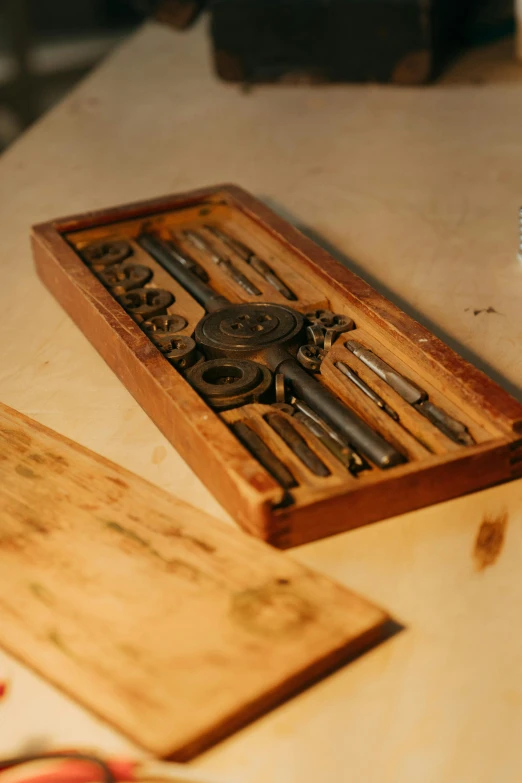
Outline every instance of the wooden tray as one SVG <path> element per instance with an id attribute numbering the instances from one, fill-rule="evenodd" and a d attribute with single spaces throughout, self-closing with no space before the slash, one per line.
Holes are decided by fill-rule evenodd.
<path id="1" fill-rule="evenodd" d="M 394 630 L 385 612 L 355 594 L 236 529 L 214 519 L 94 453 L 0 404 L 0 645 L 151 752 L 184 761 L 229 734 Z"/>
<path id="2" fill-rule="evenodd" d="M 35 261 L 40 277 L 145 410 L 235 519 L 248 531 L 280 547 L 292 546 L 457 496 L 522 475 L 522 406 L 502 389 L 264 205 L 237 186 L 225 185 L 59 220 L 34 227 L 32 237 Z M 135 242 L 141 231 L 155 232 L 164 239 L 183 228 L 204 226 L 210 222 L 246 244 L 282 278 L 298 297 L 290 303 L 237 256 L 233 262 L 259 286 L 262 300 L 290 306 L 303 314 L 321 307 L 352 317 L 357 328 L 345 336 L 364 345 L 429 393 L 430 400 L 466 425 L 476 444 L 462 447 L 445 436 L 344 347 L 345 339 L 338 339 L 322 364 L 320 382 L 406 456 L 408 462 L 383 471 L 374 466 L 354 477 L 306 432 L 300 432 L 331 471 L 324 479 L 312 474 L 265 422 L 266 409 L 255 403 L 220 414 L 211 409 L 151 341 L 79 255 L 86 244 L 102 238 L 124 238 L 133 245 L 133 263 L 148 265 L 154 274 L 149 286 L 169 289 L 176 299 L 167 312 L 182 315 L 188 323 L 184 333 L 190 336 L 205 310 Z M 286 492 L 234 436 L 229 425 L 238 419 L 247 422 L 289 467 L 298 485 Z M 233 302 L 256 302 L 205 256 L 190 248 L 191 255 L 207 270 L 213 287 Z M 351 366 L 400 416 L 397 424 L 340 374 L 333 364 L 340 359 Z"/>

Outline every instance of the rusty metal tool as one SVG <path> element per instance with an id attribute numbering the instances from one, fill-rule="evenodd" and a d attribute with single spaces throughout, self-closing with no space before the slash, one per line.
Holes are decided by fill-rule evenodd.
<path id="1" fill-rule="evenodd" d="M 394 421 L 399 421 L 399 417 L 395 410 L 390 407 L 380 395 L 376 393 L 373 389 L 360 378 L 358 374 L 354 371 L 345 363 L 341 361 L 335 362 L 335 367 L 382 410 L 388 414 Z"/>
<path id="2" fill-rule="evenodd" d="M 347 316 L 323 309 L 307 312 L 305 316 L 308 322 L 313 326 L 317 326 L 325 330 L 331 330 L 337 334 L 349 331 L 355 328 L 355 324 L 353 320 Z"/>
<path id="3" fill-rule="evenodd" d="M 331 427 L 307 405 L 301 400 L 293 398 L 291 403 L 297 412 L 294 414 L 295 418 L 305 425 L 330 451 L 346 468 L 355 475 L 361 471 L 368 468 L 367 464 L 361 457 L 344 439 L 338 432 Z"/>
<path id="4" fill-rule="evenodd" d="M 249 248 L 238 240 L 230 236 L 221 230 L 213 226 L 208 225 L 204 227 L 213 234 L 238 255 L 241 259 L 247 263 L 276 290 L 285 297 L 288 301 L 295 301 L 297 298 L 293 292 L 281 279 L 267 263 L 260 258 Z"/>
<path id="5" fill-rule="evenodd" d="M 181 264 L 199 277 L 205 282 L 208 282 L 209 276 L 204 267 L 191 257 L 184 252 L 183 253 L 173 240 L 168 240 L 167 245 L 172 253 Z"/>
<path id="6" fill-rule="evenodd" d="M 303 413 L 297 411 L 293 417 L 306 427 L 330 452 L 345 468 L 355 475 L 359 472 L 364 469 L 364 464 L 359 455 L 347 446 L 341 446 L 332 438 L 328 434 L 322 427 Z"/>
<path id="7" fill-rule="evenodd" d="M 266 421 L 282 439 L 290 449 L 311 472 L 318 476 L 326 477 L 332 474 L 329 469 L 307 444 L 305 440 L 297 431 L 290 421 L 282 413 L 278 412 L 266 415 Z"/>
<path id="8" fill-rule="evenodd" d="M 229 304 L 229 300 L 220 295 L 203 280 L 189 267 L 181 259 L 179 253 L 174 252 L 171 242 L 168 246 L 164 241 L 150 234 L 141 234 L 137 240 L 140 246 L 147 252 L 210 313 Z"/>
<path id="9" fill-rule="evenodd" d="M 291 472 L 275 454 L 270 449 L 256 432 L 243 422 L 237 422 L 231 425 L 232 430 L 236 436 L 261 464 L 276 480 L 285 489 L 290 489 L 297 486 L 297 482 Z"/>
<path id="10" fill-rule="evenodd" d="M 460 445 L 469 446 L 474 445 L 475 441 L 464 424 L 452 417 L 429 400 L 425 400 L 412 406 L 449 438 Z"/>
<path id="11" fill-rule="evenodd" d="M 233 263 L 230 259 L 226 259 L 217 254 L 207 241 L 199 234 L 192 230 L 186 230 L 182 232 L 183 237 L 188 240 L 191 244 L 202 252 L 206 253 L 218 267 L 224 269 L 231 278 L 250 295 L 255 296 L 260 296 L 262 292 L 259 288 L 246 277 Z"/>
<path id="12" fill-rule="evenodd" d="M 415 404 L 427 398 L 427 392 L 419 387 L 414 383 L 406 378 L 370 350 L 354 340 L 349 340 L 345 342 L 345 347 L 349 350 L 380 378 L 383 380 L 411 405 Z"/>
<path id="13" fill-rule="evenodd" d="M 464 424 L 452 417 L 429 400 L 427 392 L 402 375 L 368 349 L 356 341 L 350 340 L 344 344 L 348 349 L 378 376 L 399 394 L 409 404 L 449 438 L 460 445 L 469 446 L 474 445 L 475 441 Z"/>

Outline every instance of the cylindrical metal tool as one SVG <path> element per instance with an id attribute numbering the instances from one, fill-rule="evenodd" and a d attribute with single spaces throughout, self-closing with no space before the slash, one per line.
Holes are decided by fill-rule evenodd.
<path id="1" fill-rule="evenodd" d="M 218 294 L 208 285 L 179 261 L 172 246 L 168 246 L 161 240 L 154 236 L 147 234 L 143 234 L 138 237 L 138 243 L 147 252 L 178 282 L 210 313 L 229 305 L 229 300 Z"/>
<path id="2" fill-rule="evenodd" d="M 230 425 L 232 430 L 236 436 L 261 464 L 279 483 L 284 489 L 289 489 L 297 486 L 297 482 L 291 472 L 269 448 L 258 434 L 242 421 Z"/>
<path id="3" fill-rule="evenodd" d="M 405 457 L 393 446 L 386 441 L 353 412 L 346 407 L 323 386 L 312 378 L 298 363 L 295 359 L 289 357 L 277 366 L 271 366 L 272 370 L 282 373 L 291 384 L 295 393 L 307 403 L 328 422 L 336 428 L 348 441 L 352 445 L 380 468 L 386 469 L 405 462 Z"/>
<path id="4" fill-rule="evenodd" d="M 342 445 L 335 439 L 315 420 L 304 413 L 298 411 L 294 414 L 294 418 L 306 427 L 330 452 L 344 467 L 355 475 L 359 472 L 364 469 L 365 463 L 358 454 L 347 446 Z"/>
<path id="5" fill-rule="evenodd" d="M 341 447 L 347 447 L 348 443 L 340 434 L 325 421 L 308 405 L 302 400 L 292 397 L 291 403 L 296 409 L 323 429 L 329 436 L 333 440 Z"/>
<path id="6" fill-rule="evenodd" d="M 412 406 L 449 438 L 460 445 L 469 446 L 474 445 L 475 441 L 465 425 L 448 414 L 429 400 L 425 400 Z"/>
<path id="7" fill-rule="evenodd" d="M 335 363 L 335 367 L 346 377 L 360 390 L 380 408 L 388 414 L 394 421 L 399 421 L 399 417 L 397 413 L 367 384 L 347 365 L 343 362 L 339 361 Z"/>
<path id="8" fill-rule="evenodd" d="M 468 446 L 474 445 L 475 441 L 468 429 L 463 423 L 455 419 L 429 400 L 427 392 L 399 373 L 372 352 L 355 341 L 348 341 L 344 344 L 356 356 L 392 388 L 407 402 L 426 418 L 444 434 L 449 438 L 460 445 Z"/>
<path id="9" fill-rule="evenodd" d="M 180 264 L 191 271 L 205 282 L 208 282 L 209 276 L 203 266 L 190 256 L 184 252 L 182 253 L 174 241 L 172 239 L 165 244 L 170 249 L 173 255 Z"/>
<path id="10" fill-rule="evenodd" d="M 282 413 L 272 413 L 265 417 L 267 422 L 281 438 L 290 449 L 311 472 L 318 476 L 325 477 L 331 475 L 330 470 L 312 450 L 290 422 Z"/>
<path id="11" fill-rule="evenodd" d="M 382 359 L 356 341 L 348 340 L 345 344 L 346 347 L 379 377 L 383 380 L 401 396 L 405 400 L 412 405 L 421 401 L 427 398 L 427 393 L 422 389 L 399 373 Z"/>
<path id="12" fill-rule="evenodd" d="M 230 277 L 251 296 L 260 296 L 262 292 L 233 263 L 230 259 L 221 257 L 208 243 L 201 235 L 194 231 L 190 230 L 185 230 L 182 235 L 199 250 L 207 254 L 214 264 L 225 270 Z"/>
<path id="13" fill-rule="evenodd" d="M 296 296 L 278 276 L 268 264 L 260 258 L 248 247 L 234 238 L 231 237 L 216 227 L 210 226 L 205 226 L 206 229 L 212 233 L 237 254 L 241 259 L 247 263 L 276 290 L 289 300 L 297 300 Z"/>

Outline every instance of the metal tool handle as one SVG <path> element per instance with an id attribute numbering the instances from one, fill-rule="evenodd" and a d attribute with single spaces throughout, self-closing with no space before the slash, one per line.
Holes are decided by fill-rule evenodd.
<path id="1" fill-rule="evenodd" d="M 349 409 L 303 369 L 295 359 L 287 358 L 276 369 L 291 383 L 295 394 L 307 403 L 328 422 L 339 430 L 354 447 L 380 468 L 385 469 L 405 462 L 405 457 L 354 413 Z"/>
<path id="2" fill-rule="evenodd" d="M 137 240 L 139 245 L 147 252 L 210 313 L 229 305 L 229 300 L 219 294 L 179 261 L 172 246 L 168 246 L 161 240 L 151 234 L 141 234 Z"/>
<path id="3" fill-rule="evenodd" d="M 427 398 L 427 392 L 419 387 L 414 383 L 406 378 L 395 370 L 388 364 L 358 342 L 351 340 L 347 340 L 345 346 L 379 377 L 383 380 L 401 396 L 405 400 L 412 405 L 421 401 Z"/>

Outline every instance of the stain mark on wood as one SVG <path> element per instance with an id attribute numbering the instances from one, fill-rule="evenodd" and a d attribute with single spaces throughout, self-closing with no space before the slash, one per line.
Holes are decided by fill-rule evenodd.
<path id="1" fill-rule="evenodd" d="M 106 527 L 138 545 L 147 551 L 151 555 L 161 561 L 166 567 L 167 572 L 176 574 L 179 576 L 192 582 L 200 582 L 202 578 L 208 576 L 192 565 L 179 558 L 171 559 L 164 556 L 145 539 L 133 531 L 112 520 L 100 519 Z"/>
<path id="2" fill-rule="evenodd" d="M 40 601 L 46 605 L 50 606 L 54 604 L 54 598 L 49 590 L 40 583 L 29 583 L 29 589 Z"/>
<path id="3" fill-rule="evenodd" d="M 61 455 L 51 451 L 47 451 L 44 455 L 45 461 L 48 467 L 60 473 L 70 466 L 69 465 L 68 461 Z"/>
<path id="4" fill-rule="evenodd" d="M 25 478 L 32 479 L 38 479 L 42 477 L 37 474 L 30 468 L 24 465 L 20 464 L 15 467 L 16 473 Z"/>
<path id="5" fill-rule="evenodd" d="M 27 451 L 31 444 L 31 439 L 24 431 L 8 428 L 2 428 L 0 431 L 0 436 L 6 439 L 11 447 L 23 452 Z"/>
<path id="6" fill-rule="evenodd" d="M 48 632 L 47 637 L 50 642 L 64 654 L 69 657 L 74 658 L 75 656 L 64 641 L 62 635 L 55 629 L 53 629 Z"/>
<path id="7" fill-rule="evenodd" d="M 134 661 L 138 661 L 140 659 L 141 655 L 140 651 L 134 647 L 128 644 L 124 643 L 119 643 L 118 648 L 125 656 Z"/>
<path id="8" fill-rule="evenodd" d="M 148 550 L 150 554 L 161 559 L 163 559 L 159 552 L 145 539 L 135 532 L 124 527 L 117 522 L 100 518 L 100 520 L 108 529 L 118 533 L 122 536 Z"/>
<path id="9" fill-rule="evenodd" d="M 201 571 L 191 564 L 181 559 L 177 559 L 163 560 L 166 564 L 168 573 L 174 573 L 187 580 L 195 583 L 199 583 L 202 577 L 207 576 L 201 572 Z"/>
<path id="10" fill-rule="evenodd" d="M 216 552 L 216 547 L 211 544 L 185 532 L 180 528 L 170 528 L 164 533 L 168 536 L 175 537 L 192 544 L 201 550 L 207 553 L 212 554 Z"/>
<path id="11" fill-rule="evenodd" d="M 233 620 L 244 628 L 263 637 L 268 636 L 275 638 L 285 638 L 296 634 L 306 625 L 313 621 L 315 614 L 314 608 L 307 600 L 277 580 L 277 584 L 271 583 L 256 589 L 249 589 L 233 595 L 230 615 Z"/>
<path id="12" fill-rule="evenodd" d="M 503 548 L 508 520 L 508 514 L 506 510 L 495 516 L 486 515 L 479 529 L 475 543 L 473 553 L 476 569 L 481 571 L 495 563 L 501 553 Z"/>
<path id="13" fill-rule="evenodd" d="M 38 520 L 31 517 L 24 517 L 23 521 L 24 525 L 25 525 L 31 529 L 31 531 L 36 532 L 42 534 L 49 534 L 50 530 Z"/>
<path id="14" fill-rule="evenodd" d="M 128 484 L 124 481 L 121 479 L 117 477 L 107 476 L 107 479 L 123 489 L 128 489 Z"/>

